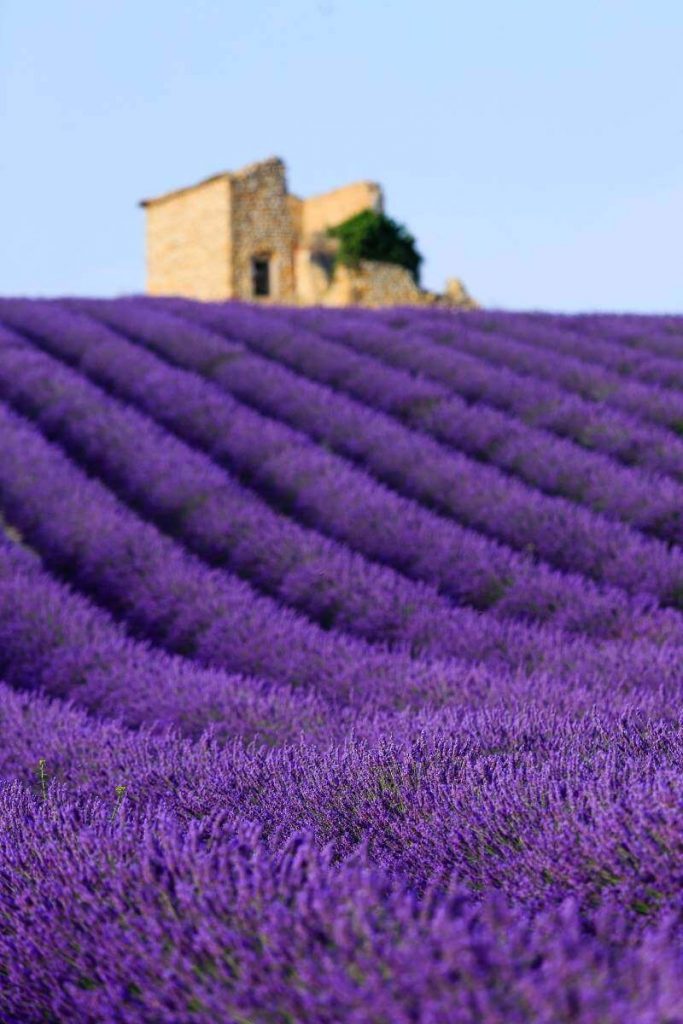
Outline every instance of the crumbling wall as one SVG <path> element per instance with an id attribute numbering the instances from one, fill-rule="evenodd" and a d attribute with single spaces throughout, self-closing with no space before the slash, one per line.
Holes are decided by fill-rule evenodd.
<path id="1" fill-rule="evenodd" d="M 336 267 L 333 278 L 328 288 L 319 300 L 323 305 L 338 306 L 357 305 L 370 307 L 421 304 L 422 292 L 416 284 L 408 270 L 401 266 L 383 262 L 362 260 L 357 268 L 352 268 L 342 265 Z"/>
<path id="2" fill-rule="evenodd" d="M 222 300 L 232 296 L 231 244 L 229 231 L 230 215 L 230 192 L 228 175 L 221 175 L 187 189 L 183 189 L 141 204 L 146 208 L 147 292 L 153 295 L 180 295 L 202 300 Z"/>
<path id="3" fill-rule="evenodd" d="M 303 305 L 380 307 L 403 306 L 438 306 L 450 308 L 469 309 L 479 308 L 458 279 L 448 279 L 446 294 L 439 294 L 420 288 L 414 281 L 409 271 L 404 267 L 386 262 L 362 260 L 357 268 L 340 265 L 335 268 L 333 274 L 327 276 L 310 263 L 304 263 L 304 257 L 310 258 L 310 252 L 300 249 L 297 281 L 299 303 Z"/>
<path id="4" fill-rule="evenodd" d="M 426 304 L 450 308 L 455 308 L 463 310 L 472 310 L 480 308 L 478 304 L 470 295 L 462 281 L 458 278 L 447 278 L 444 291 L 440 294 L 429 292 L 424 292 Z"/>

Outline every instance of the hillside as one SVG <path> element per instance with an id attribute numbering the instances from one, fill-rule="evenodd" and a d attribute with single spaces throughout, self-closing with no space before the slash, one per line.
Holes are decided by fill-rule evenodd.
<path id="1" fill-rule="evenodd" d="M 683 801 L 683 317 L 295 309 L 134 297 L 114 300 L 0 300 L 0 810 L 1 838 L 0 1021 L 238 1022 L 242 1024 L 439 1024 L 443 1022 L 648 1024 L 683 1021 L 683 927 L 680 914 Z"/>

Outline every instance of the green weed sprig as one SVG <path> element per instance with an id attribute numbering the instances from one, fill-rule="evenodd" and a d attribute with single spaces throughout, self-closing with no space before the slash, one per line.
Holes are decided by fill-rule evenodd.
<path id="1" fill-rule="evenodd" d="M 120 784 L 115 787 L 116 802 L 112 814 L 111 819 L 112 823 L 116 818 L 121 807 L 126 791 L 127 786 Z"/>
<path id="2" fill-rule="evenodd" d="M 42 800 L 45 801 L 47 797 L 47 783 L 46 760 L 45 758 L 40 758 L 38 762 L 38 768 L 37 770 L 39 778 L 41 790 Z"/>

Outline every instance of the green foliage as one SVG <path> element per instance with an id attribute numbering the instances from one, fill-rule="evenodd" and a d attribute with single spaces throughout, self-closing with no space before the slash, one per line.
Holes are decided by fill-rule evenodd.
<path id="1" fill-rule="evenodd" d="M 360 259 L 382 261 L 400 265 L 409 270 L 415 282 L 419 284 L 419 271 L 422 257 L 416 248 L 415 240 L 405 227 L 383 214 L 372 210 L 364 210 L 336 226 L 328 229 L 327 234 L 339 240 L 340 245 L 335 262 L 353 267 L 358 266 Z"/>

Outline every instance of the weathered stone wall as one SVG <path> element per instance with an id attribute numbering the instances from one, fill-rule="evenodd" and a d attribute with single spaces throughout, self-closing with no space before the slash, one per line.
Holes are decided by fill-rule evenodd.
<path id="1" fill-rule="evenodd" d="M 342 265 L 336 268 L 332 283 L 322 299 L 322 304 L 335 306 L 358 305 L 369 307 L 400 305 L 421 304 L 422 292 L 415 283 L 409 271 L 399 265 L 376 261 L 362 260 L 358 268 L 350 268 Z"/>
<path id="2" fill-rule="evenodd" d="M 434 306 L 467 310 L 479 308 L 459 279 L 449 279 L 445 292 L 441 294 L 423 289 L 416 285 L 408 270 L 398 265 L 377 261 L 362 260 L 356 269 L 342 265 L 335 268 L 333 272 L 316 258 L 321 255 L 314 250 L 303 247 L 297 250 L 296 261 L 297 301 L 301 305 L 384 307 L 397 306 Z"/>
<path id="3" fill-rule="evenodd" d="M 147 291 L 153 295 L 179 295 L 206 300 L 221 300 L 231 297 L 232 262 L 229 226 L 230 222 L 230 187 L 228 175 L 222 175 L 190 188 L 181 190 L 141 204 L 146 207 Z"/>
<path id="4" fill-rule="evenodd" d="M 382 213 L 383 207 L 383 197 L 381 187 L 377 184 L 370 182 L 359 182 L 316 196 L 301 200 L 301 234 L 305 238 L 320 232 L 324 232 L 328 227 L 337 225 L 352 216 L 366 209 L 372 209 Z"/>
<path id="5" fill-rule="evenodd" d="M 293 256 L 296 239 L 283 162 L 276 157 L 248 167 L 231 176 L 232 208 L 233 292 L 236 297 L 249 300 L 254 298 L 252 280 L 252 258 L 266 255 L 270 260 L 271 293 L 266 301 L 281 302 L 293 302 L 295 298 Z"/>

